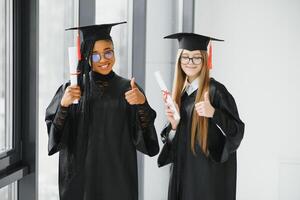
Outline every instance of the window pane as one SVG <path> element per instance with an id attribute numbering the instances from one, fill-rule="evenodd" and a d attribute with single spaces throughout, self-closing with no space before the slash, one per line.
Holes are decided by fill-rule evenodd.
<path id="1" fill-rule="evenodd" d="M 0 1 L 0 33 L 1 37 L 0 38 L 0 154 L 12 148 L 12 138 L 11 125 L 12 121 L 11 114 L 12 109 L 11 108 L 11 95 L 12 91 L 11 84 L 11 79 L 12 81 L 11 74 L 12 69 L 11 62 L 11 56 L 12 48 L 11 50 L 12 39 L 11 41 L 12 31 L 11 29 L 12 25 L 12 6 L 10 0 L 6 0 Z"/>
<path id="2" fill-rule="evenodd" d="M 5 130 L 5 37 L 0 37 L 0 153 L 5 150 L 5 134 L 4 136 Z M 5 35 L 5 1 L 0 1 L 0 35 Z"/>
<path id="3" fill-rule="evenodd" d="M 9 185 L 2 188 L 0 188 L 0 194 L 1 200 L 17 200 L 17 183 L 15 183 L 17 182 L 13 183 Z"/>

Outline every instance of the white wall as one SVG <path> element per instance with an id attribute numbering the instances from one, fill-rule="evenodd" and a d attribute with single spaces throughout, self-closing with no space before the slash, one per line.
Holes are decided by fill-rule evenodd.
<path id="1" fill-rule="evenodd" d="M 241 117 L 246 125 L 245 137 L 238 151 L 238 183 L 237 200 L 300 200 L 300 147 L 299 142 L 300 138 L 298 126 L 300 107 L 300 94 L 299 90 L 300 82 L 300 60 L 299 56 L 300 50 L 300 1 L 294 0 L 254 0 L 250 1 L 242 0 L 230 0 L 226 1 L 218 0 L 213 1 L 205 0 L 196 0 L 195 13 L 195 32 L 225 39 L 224 43 L 214 43 L 214 66 L 212 73 L 215 78 L 225 84 L 236 99 Z"/>

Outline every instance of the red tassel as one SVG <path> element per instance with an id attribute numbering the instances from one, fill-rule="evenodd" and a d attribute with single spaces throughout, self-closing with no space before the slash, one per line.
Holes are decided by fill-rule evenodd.
<path id="1" fill-rule="evenodd" d="M 80 36 L 78 33 L 77 38 L 77 53 L 78 61 L 82 60 L 81 59 L 80 45 Z"/>
<path id="2" fill-rule="evenodd" d="M 209 42 L 208 49 L 208 68 L 211 69 L 212 69 L 212 46 L 211 42 Z"/>

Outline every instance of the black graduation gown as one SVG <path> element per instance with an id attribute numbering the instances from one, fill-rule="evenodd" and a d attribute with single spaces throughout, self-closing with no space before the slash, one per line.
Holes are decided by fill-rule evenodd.
<path id="1" fill-rule="evenodd" d="M 65 84 L 59 88 L 46 111 L 46 121 L 49 139 L 48 144 L 49 156 L 59 151 L 59 184 L 60 200 L 66 200 L 137 200 L 138 198 L 138 188 L 137 159 L 136 150 L 153 157 L 159 152 L 157 136 L 154 124 L 156 113 L 147 102 L 142 105 L 129 105 L 125 98 L 125 92 L 130 89 L 130 81 L 119 76 L 112 72 L 109 75 L 105 76 L 92 72 L 91 75 L 90 87 L 91 95 L 89 103 L 90 107 L 88 126 L 84 126 L 84 105 L 83 100 L 78 104 L 72 105 L 68 108 L 64 108 L 60 106 L 60 102 L 67 84 Z"/>
<path id="2" fill-rule="evenodd" d="M 174 139 L 172 141 L 168 140 L 168 134 L 171 129 L 170 124 L 165 127 L 161 134 L 162 138 L 165 143 L 163 148 L 159 156 L 158 163 L 160 167 L 172 162 L 168 200 L 236 200 L 236 170 L 237 166 L 236 151 L 239 146 L 244 134 L 244 123 L 240 120 L 235 102 L 232 96 L 222 84 L 211 78 L 210 83 L 210 97 L 211 103 L 215 110 L 214 116 L 209 119 L 208 136 L 208 149 L 210 155 L 206 156 L 202 153 L 201 148 L 198 144 L 195 145 L 196 155 L 195 157 L 191 150 L 191 126 L 192 112 L 194 109 L 195 99 L 197 91 L 193 92 L 190 96 L 183 95 L 180 109 L 181 119 L 178 125 Z M 217 125 L 221 128 L 224 134 L 220 130 Z"/>

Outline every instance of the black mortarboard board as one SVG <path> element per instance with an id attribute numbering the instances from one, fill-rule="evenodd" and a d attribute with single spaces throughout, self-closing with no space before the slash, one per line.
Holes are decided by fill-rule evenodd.
<path id="1" fill-rule="evenodd" d="M 82 33 L 83 37 L 83 41 L 91 40 L 95 41 L 100 40 L 104 40 L 108 39 L 111 40 L 111 38 L 110 34 L 112 26 L 113 26 L 126 23 L 128 22 L 124 21 L 122 22 L 106 24 L 92 25 L 79 27 L 75 27 L 66 29 L 67 30 L 80 30 Z"/>
<path id="2" fill-rule="evenodd" d="M 207 51 L 207 47 L 209 43 L 211 40 L 216 41 L 225 41 L 223 40 L 222 40 L 210 37 L 197 34 L 193 33 L 176 33 L 163 37 L 166 39 L 178 39 L 179 45 L 179 49 L 184 49 L 192 51 L 195 50 L 202 50 Z"/>

